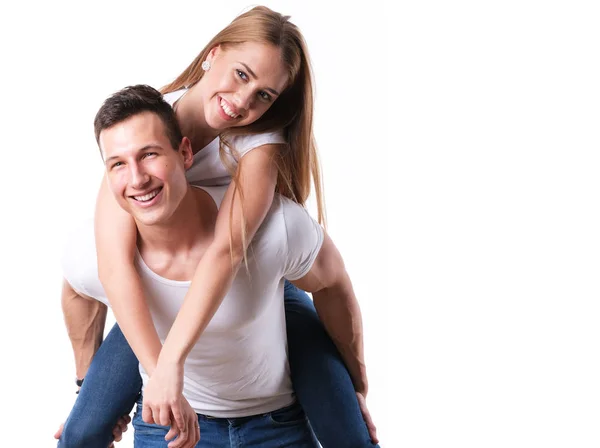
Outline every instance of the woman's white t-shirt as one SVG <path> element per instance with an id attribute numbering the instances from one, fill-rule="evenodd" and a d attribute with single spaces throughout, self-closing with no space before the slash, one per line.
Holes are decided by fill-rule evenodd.
<path id="1" fill-rule="evenodd" d="M 217 137 L 199 151 L 194 154 L 194 161 L 192 167 L 186 172 L 186 176 L 190 184 L 198 186 L 215 186 L 228 185 L 231 181 L 231 177 L 227 169 L 220 159 L 219 152 L 220 137 Z M 241 158 L 251 150 L 263 145 L 270 144 L 286 144 L 283 134 L 279 131 L 250 135 L 231 136 L 228 141 L 235 151 L 236 157 L 233 157 L 225 145 L 226 154 L 234 169 L 238 166 L 236 158 Z M 176 91 L 165 94 L 163 97 L 172 107 L 189 90 L 181 89 Z"/>

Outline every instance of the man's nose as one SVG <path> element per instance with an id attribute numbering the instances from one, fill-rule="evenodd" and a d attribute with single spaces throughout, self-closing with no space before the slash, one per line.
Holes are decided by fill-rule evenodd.
<path id="1" fill-rule="evenodd" d="M 136 165 L 131 165 L 131 186 L 137 189 L 142 189 L 145 185 L 149 183 L 150 177 L 145 170 L 141 167 Z"/>

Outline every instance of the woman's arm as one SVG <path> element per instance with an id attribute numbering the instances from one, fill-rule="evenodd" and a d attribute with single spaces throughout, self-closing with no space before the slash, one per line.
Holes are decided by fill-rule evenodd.
<path id="1" fill-rule="evenodd" d="M 196 269 L 193 279 L 182 306 L 170 330 L 160 354 L 157 367 L 145 390 L 144 409 L 149 415 L 158 412 L 162 415 L 176 395 L 181 392 L 182 384 L 183 363 L 191 350 L 217 310 L 230 286 L 243 258 L 243 254 L 266 215 L 272 203 L 277 177 L 277 168 L 274 159 L 280 146 L 268 144 L 254 149 L 242 158 L 238 167 L 238 185 L 243 193 L 243 201 L 237 193 L 234 201 L 234 181 L 230 184 L 219 210 L 216 222 L 214 240 L 206 251 Z M 245 222 L 246 238 L 242 237 L 242 218 Z"/>
<path id="2" fill-rule="evenodd" d="M 145 299 L 141 280 L 134 265 L 136 249 L 137 230 L 133 218 L 119 206 L 110 190 L 105 176 L 101 185 L 96 204 L 95 221 L 95 232 L 99 277 L 118 323 L 132 349 L 148 374 L 152 375 L 157 362 L 161 348 L 161 343 L 155 328 Z"/>
<path id="3" fill-rule="evenodd" d="M 153 323 L 145 298 L 141 280 L 134 265 L 134 259 L 136 251 L 137 231 L 133 218 L 119 206 L 109 188 L 105 177 L 97 198 L 95 218 L 95 230 L 99 277 L 118 323 L 131 348 L 150 377 L 154 374 L 161 348 L 161 343 Z M 195 446 L 200 436 L 198 427 L 193 424 L 197 421 L 195 412 L 184 398 L 180 387 L 179 394 L 174 397 L 171 413 L 163 415 L 162 419 L 156 421 L 166 426 L 172 425 L 168 435 L 170 439 L 178 435 L 177 439 L 169 443 L 170 448 Z M 155 422 L 144 418 L 150 423 Z"/>

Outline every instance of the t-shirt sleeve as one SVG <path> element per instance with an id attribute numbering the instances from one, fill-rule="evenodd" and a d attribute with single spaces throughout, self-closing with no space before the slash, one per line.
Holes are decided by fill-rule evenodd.
<path id="1" fill-rule="evenodd" d="M 178 90 L 164 94 L 163 98 L 167 103 L 173 107 L 174 103 L 182 97 L 187 91 L 187 89 L 183 88 Z"/>
<path id="2" fill-rule="evenodd" d="M 285 144 L 286 142 L 282 132 L 280 131 L 276 131 L 272 132 L 268 132 L 254 135 L 241 135 L 228 137 L 228 141 L 234 150 L 234 154 L 239 158 L 242 157 L 253 149 L 268 144 Z"/>
<path id="3" fill-rule="evenodd" d="M 96 252 L 93 220 L 89 219 L 72 230 L 69 234 L 66 241 L 61 259 L 63 277 L 71 286 L 76 291 L 89 297 L 97 299 L 105 302 L 105 294 L 98 276 L 97 257 Z"/>
<path id="4" fill-rule="evenodd" d="M 289 280 L 296 280 L 305 276 L 310 270 L 320 251 L 324 238 L 324 232 L 321 226 L 311 217 L 306 209 L 298 204 L 286 198 L 280 198 L 282 205 L 287 237 L 287 243 L 286 260 L 284 273 L 284 277 Z"/>

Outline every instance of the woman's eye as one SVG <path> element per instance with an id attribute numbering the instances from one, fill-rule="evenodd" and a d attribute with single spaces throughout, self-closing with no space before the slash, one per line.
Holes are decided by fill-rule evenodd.
<path id="1" fill-rule="evenodd" d="M 266 101 L 270 101 L 271 100 L 271 96 L 266 92 L 265 91 L 261 91 L 260 93 L 259 91 L 259 96 L 260 96 L 262 100 Z"/>
<path id="2" fill-rule="evenodd" d="M 248 80 L 248 76 L 243 71 L 236 69 L 237 74 L 241 79 L 245 81 Z"/>

